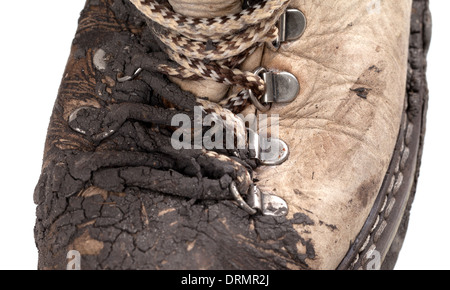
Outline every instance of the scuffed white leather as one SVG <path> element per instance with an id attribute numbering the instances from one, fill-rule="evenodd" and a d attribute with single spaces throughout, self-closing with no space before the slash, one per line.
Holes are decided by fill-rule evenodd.
<path id="1" fill-rule="evenodd" d="M 311 239 L 317 257 L 307 263 L 314 269 L 335 269 L 348 250 L 366 219 L 380 188 L 393 152 L 399 129 L 405 97 L 411 0 L 380 1 L 381 6 L 369 5 L 377 1 L 346 0 L 295 0 L 289 6 L 303 10 L 309 23 L 302 38 L 294 42 L 284 44 L 278 52 L 266 50 L 262 63 L 265 67 L 287 71 L 296 75 L 301 85 L 301 92 L 295 102 L 287 105 L 274 105 L 268 114 L 278 114 L 280 118 L 280 136 L 290 147 L 290 159 L 278 167 L 264 167 L 257 170 L 261 188 L 279 195 L 288 202 L 291 216 L 296 213 L 303 213 L 315 221 L 313 226 L 297 225 L 296 229 L 306 240 Z M 369 89 L 367 99 L 362 98 L 350 89 L 365 88 Z"/>

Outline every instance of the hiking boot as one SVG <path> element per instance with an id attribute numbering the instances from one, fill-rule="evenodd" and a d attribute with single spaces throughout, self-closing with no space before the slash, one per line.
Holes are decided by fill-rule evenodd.
<path id="1" fill-rule="evenodd" d="M 393 269 L 405 235 L 419 170 L 424 135 L 428 93 L 425 75 L 426 57 L 431 36 L 431 19 L 426 0 L 375 1 L 323 1 L 249 0 L 245 1 L 191 0 L 88 0 L 80 18 L 78 29 L 49 126 L 42 171 L 34 196 L 37 207 L 35 234 L 40 269 L 69 269 L 80 267 L 84 269 Z"/>

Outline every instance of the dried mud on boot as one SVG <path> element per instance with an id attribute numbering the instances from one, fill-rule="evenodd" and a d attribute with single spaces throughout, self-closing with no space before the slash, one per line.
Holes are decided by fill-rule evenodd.
<path id="1" fill-rule="evenodd" d="M 193 119 L 193 110 L 198 103 L 194 96 L 184 91 L 155 70 L 158 64 L 172 65 L 147 26 L 146 21 L 128 0 L 88 0 L 79 20 L 79 26 L 51 118 L 47 136 L 42 173 L 35 190 L 34 199 L 37 205 L 35 232 L 36 245 L 39 251 L 38 269 L 67 269 L 67 253 L 74 249 L 81 254 L 81 269 L 309 269 L 307 261 L 317 257 L 313 244 L 294 229 L 294 225 L 314 225 L 312 219 L 305 214 L 295 213 L 292 218 L 278 217 L 250 216 L 233 202 L 228 189 L 231 182 L 239 176 L 251 176 L 256 165 L 243 151 L 239 158 L 225 150 L 206 154 L 203 150 L 174 150 L 169 142 L 173 129 L 170 122 L 174 115 L 181 112 Z M 413 5 L 407 91 L 408 103 L 408 121 L 418 125 L 421 136 L 418 147 L 417 168 L 419 168 L 424 133 L 427 99 L 426 72 L 426 55 L 431 35 L 429 20 L 428 1 L 415 0 Z M 383 265 L 384 269 L 392 269 L 404 239 L 415 186 L 398 233 Z M 357 98 L 370 99 L 371 91 L 358 85 L 349 92 Z M 242 190 L 249 186 L 247 179 L 239 185 Z M 125 76 L 135 77 L 126 82 L 118 81 Z M 138 67 L 146 68 L 135 76 Z M 335 226 L 325 224 L 331 231 Z"/>
<path id="2" fill-rule="evenodd" d="M 155 71 L 158 63 L 171 64 L 153 37 L 144 20 L 129 1 L 98 0 L 88 1 L 81 15 L 78 29 L 50 122 L 46 143 L 42 173 L 36 188 L 34 198 L 37 204 L 35 238 L 39 253 L 39 269 L 66 269 L 68 251 L 75 250 L 81 254 L 81 269 L 279 269 L 308 268 L 306 260 L 315 258 L 314 246 L 295 231 L 293 225 L 313 222 L 308 217 L 297 214 L 291 219 L 276 217 L 250 216 L 230 201 L 229 184 L 240 177 L 250 175 L 256 164 L 245 157 L 245 152 L 238 159 L 227 151 L 209 152 L 202 150 L 173 150 L 169 140 L 173 129 L 170 122 L 175 114 L 182 113 L 192 117 L 197 102 L 194 96 L 186 92 Z M 121 77 L 134 74 L 139 66 L 146 69 L 127 83 L 118 81 Z M 239 185 L 242 190 L 250 186 L 245 179 Z"/>

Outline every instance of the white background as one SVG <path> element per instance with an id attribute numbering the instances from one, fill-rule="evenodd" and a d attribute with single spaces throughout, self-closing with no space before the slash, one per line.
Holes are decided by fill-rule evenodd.
<path id="1" fill-rule="evenodd" d="M 47 127 L 60 82 L 76 30 L 79 13 L 84 5 L 84 0 L 24 0 L 20 1 L 3 1 L 0 13 L 0 95 L 2 101 L 0 119 L 1 136 L 8 137 L 0 141 L 0 269 L 37 269 L 37 252 L 34 242 L 33 228 L 35 221 L 35 206 L 32 200 L 33 191 L 39 176 Z M 449 149 L 450 99 L 449 87 L 450 51 L 449 35 L 450 21 L 450 0 L 430 0 L 434 24 L 433 39 L 429 57 L 428 75 L 430 90 L 430 101 L 425 149 L 416 199 L 414 204 L 408 233 L 396 269 L 450 269 L 450 235 L 449 231 L 450 209 L 449 169 L 450 165 Z"/>

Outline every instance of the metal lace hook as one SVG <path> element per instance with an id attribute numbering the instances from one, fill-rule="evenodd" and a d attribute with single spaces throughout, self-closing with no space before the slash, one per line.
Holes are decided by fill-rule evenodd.
<path id="1" fill-rule="evenodd" d="M 248 91 L 249 97 L 254 106 L 261 112 L 267 112 L 271 107 L 271 103 L 291 103 L 297 98 L 300 92 L 300 85 L 298 79 L 293 74 L 282 71 L 269 71 L 263 67 L 259 67 L 252 73 L 262 78 L 265 84 L 265 91 L 258 99 L 254 94 L 250 88 Z"/>
<path id="2" fill-rule="evenodd" d="M 240 194 L 238 190 L 235 182 L 233 181 L 230 185 L 230 192 L 231 192 L 233 197 L 238 204 L 240 208 L 241 208 L 249 214 L 251 215 L 255 215 L 257 212 L 257 211 L 249 206 L 244 200 Z"/>
<path id="3" fill-rule="evenodd" d="M 277 216 L 275 217 L 286 216 L 288 213 L 288 206 L 285 200 L 275 195 L 261 192 L 258 187 L 254 184 L 250 187 L 248 195 L 248 203 L 244 201 L 238 190 L 235 182 L 233 181 L 230 185 L 230 190 L 236 202 L 238 203 L 239 207 L 245 211 L 250 215 L 254 215 L 259 212 L 265 216 Z"/>
<path id="4" fill-rule="evenodd" d="M 132 80 L 138 76 L 142 71 L 144 69 L 140 68 L 137 68 L 135 72 L 134 71 L 133 75 L 129 76 L 125 76 L 123 77 L 117 78 L 117 81 L 121 83 L 126 82 Z"/>
<path id="5" fill-rule="evenodd" d="M 271 106 L 270 104 L 268 105 L 263 105 L 254 94 L 252 90 L 250 89 L 248 89 L 248 91 L 249 97 L 254 106 L 260 111 L 264 113 L 270 110 Z M 258 67 L 253 73 L 258 76 L 263 73 L 267 72 L 267 70 L 263 67 Z"/>
<path id="6" fill-rule="evenodd" d="M 282 43 L 289 41 L 293 41 L 300 38 L 303 34 L 306 28 L 307 24 L 307 20 L 303 12 L 297 9 L 287 9 L 281 16 L 278 22 L 278 35 L 276 40 L 272 44 L 275 49 L 279 49 Z"/>
<path id="7" fill-rule="evenodd" d="M 272 105 L 263 105 L 254 94 L 250 88 L 248 91 L 249 97 L 251 101 L 256 108 L 258 110 L 263 113 L 264 113 L 270 110 L 271 106 Z"/>

